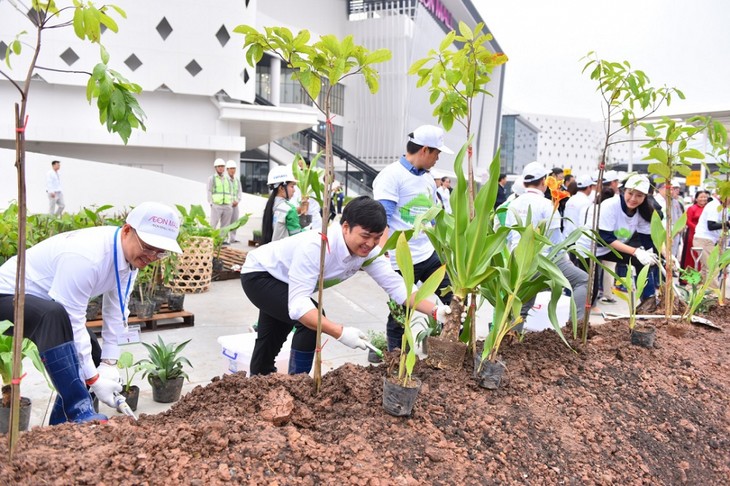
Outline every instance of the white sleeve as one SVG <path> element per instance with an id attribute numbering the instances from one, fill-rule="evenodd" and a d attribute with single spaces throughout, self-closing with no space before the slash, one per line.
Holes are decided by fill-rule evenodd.
<path id="1" fill-rule="evenodd" d="M 378 174 L 373 182 L 373 199 L 378 200 L 389 200 L 397 203 L 399 200 L 399 194 L 398 185 L 394 181 L 389 168 L 386 168 Z"/>
<path id="2" fill-rule="evenodd" d="M 315 241 L 306 243 L 294 256 L 289 271 L 288 309 L 290 318 L 294 320 L 298 320 L 305 314 L 315 307 L 310 297 L 317 285 L 317 281 L 319 274 L 319 242 Z"/>
<path id="3" fill-rule="evenodd" d="M 93 288 L 93 283 L 96 279 L 91 263 L 88 259 L 81 255 L 67 253 L 57 257 L 59 259 L 54 278 L 48 293 L 50 297 L 64 307 L 69 316 L 73 333 L 76 350 L 79 357 L 82 378 L 86 380 L 96 375 L 96 369 L 91 356 L 91 342 L 86 326 L 86 310 Z"/>

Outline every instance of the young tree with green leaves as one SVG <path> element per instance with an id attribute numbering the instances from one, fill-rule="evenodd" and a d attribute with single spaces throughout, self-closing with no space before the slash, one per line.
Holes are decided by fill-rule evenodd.
<path id="1" fill-rule="evenodd" d="M 465 128 L 468 142 L 467 157 L 467 216 L 470 222 L 475 218 L 475 183 L 472 156 L 472 127 L 474 112 L 474 104 L 478 96 L 491 94 L 486 88 L 490 81 L 494 68 L 507 62 L 507 56 L 502 53 L 494 53 L 489 48 L 489 43 L 493 38 L 492 34 L 484 31 L 484 23 L 478 23 L 472 31 L 465 22 L 459 22 L 459 33 L 453 30 L 447 34 L 441 43 L 438 50 L 431 50 L 425 58 L 415 61 L 409 70 L 409 74 L 418 76 L 417 87 L 427 86 L 431 94 L 430 102 L 434 107 L 433 114 L 448 132 L 456 122 Z M 473 323 L 476 311 L 477 291 L 473 290 L 467 323 Z M 470 338 L 472 353 L 476 351 L 476 341 L 475 326 L 470 324 Z M 490 179 L 490 183 L 496 185 L 498 181 Z M 454 50 L 454 44 L 461 47 Z M 455 191 L 461 190 L 456 186 Z M 448 338 L 449 333 L 443 335 Z"/>
<path id="2" fill-rule="evenodd" d="M 657 88 L 651 86 L 649 78 L 643 71 L 633 69 L 628 61 L 614 62 L 598 58 L 595 52 L 591 51 L 582 59 L 587 61 L 583 68 L 582 73 L 588 72 L 591 80 L 597 83 L 596 91 L 600 94 L 602 111 L 604 118 L 604 142 L 598 166 L 598 179 L 596 191 L 596 209 L 593 213 L 592 228 L 597 235 L 601 207 L 598 203 L 602 188 L 603 175 L 609 150 L 615 144 L 628 142 L 624 139 L 614 140 L 618 134 L 631 132 L 639 123 L 665 105 L 669 106 L 674 95 L 684 100 L 684 94 L 677 89 L 664 86 Z M 589 265 L 589 277 L 588 288 L 592 289 L 595 281 L 596 261 L 592 258 Z M 586 342 L 590 316 L 590 312 L 586 312 L 582 328 L 582 341 Z M 592 292 L 589 291 L 585 306 L 591 306 Z M 593 238 L 591 245 L 591 254 L 595 254 L 596 242 Z"/>
<path id="3" fill-rule="evenodd" d="M 128 81 L 119 74 L 108 67 L 109 54 L 101 42 L 101 32 L 102 26 L 113 32 L 118 32 L 118 24 L 109 14 L 113 11 L 122 18 L 127 17 L 123 10 L 113 5 L 95 6 L 91 1 L 73 0 L 68 6 L 59 6 L 55 0 L 44 1 L 32 0 L 30 10 L 24 10 L 15 2 L 10 2 L 28 21 L 29 28 L 35 32 L 34 40 L 26 41 L 27 31 L 23 30 L 8 45 L 5 55 L 6 68 L 0 69 L 0 75 L 8 80 L 18 93 L 21 102 L 15 104 L 16 154 L 16 167 L 18 175 L 18 230 L 18 274 L 16 292 L 14 321 L 16 332 L 22 334 L 24 302 L 26 218 L 27 214 L 25 186 L 25 144 L 28 121 L 27 105 L 34 75 L 43 70 L 56 70 L 38 64 L 44 34 L 47 30 L 72 27 L 78 38 L 99 45 L 101 62 L 94 67 L 93 72 L 67 71 L 89 76 L 86 93 L 88 101 L 96 100 L 101 122 L 111 133 L 118 133 L 126 145 L 133 128 L 145 128 L 143 121 L 145 116 L 135 97 L 141 91 L 141 87 Z M 14 347 L 13 385 L 9 442 L 9 452 L 12 457 L 17 440 L 20 392 L 17 382 L 21 353 L 21 340 L 16 340 Z M 32 54 L 27 64 L 19 68 L 24 74 L 15 76 L 12 62 L 13 56 L 20 56 L 25 48 L 31 49 Z"/>
<path id="4" fill-rule="evenodd" d="M 286 66 L 294 71 L 292 77 L 298 81 L 319 111 L 325 116 L 326 123 L 325 146 L 325 179 L 323 199 L 323 220 L 321 232 L 323 236 L 320 255 L 320 272 L 318 294 L 318 319 L 314 373 L 315 389 L 319 391 L 321 384 L 321 350 L 322 314 L 324 280 L 323 276 L 325 255 L 327 247 L 326 240 L 328 217 L 331 201 L 330 192 L 334 177 L 333 152 L 332 148 L 331 97 L 332 89 L 348 77 L 361 74 L 372 93 L 377 93 L 379 76 L 373 65 L 387 61 L 392 57 L 388 49 L 369 50 L 362 46 L 355 44 L 353 36 L 349 35 L 340 41 L 335 35 L 322 35 L 318 41 L 310 43 L 310 31 L 301 30 L 296 36 L 286 27 L 265 27 L 263 33 L 248 25 L 239 25 L 234 32 L 244 35 L 244 47 L 248 64 L 254 67 L 267 52 L 280 58 Z"/>

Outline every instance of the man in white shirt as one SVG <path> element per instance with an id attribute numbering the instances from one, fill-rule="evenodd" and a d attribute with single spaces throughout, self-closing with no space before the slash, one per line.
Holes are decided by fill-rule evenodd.
<path id="1" fill-rule="evenodd" d="M 60 216 L 63 212 L 65 205 L 59 172 L 60 168 L 60 161 L 54 160 L 51 165 L 52 169 L 47 172 L 46 179 L 46 190 L 49 203 L 49 214 L 55 216 Z"/>
<path id="2" fill-rule="evenodd" d="M 717 195 L 707 203 L 703 209 L 697 224 L 694 235 L 693 246 L 702 248 L 702 252 L 700 256 L 701 270 L 703 281 L 707 279 L 707 267 L 709 255 L 719 241 L 722 229 L 722 210 L 730 205 L 730 198 L 726 199 L 722 205 Z M 718 289 L 718 282 L 714 280 L 710 284 L 710 288 Z M 730 223 L 726 225 L 730 228 Z"/>
<path id="3" fill-rule="evenodd" d="M 94 411 L 87 385 L 103 403 L 115 408 L 115 394 L 121 391 L 116 361 L 120 353 L 117 339 L 126 329 L 129 312 L 127 306 L 129 296 L 139 269 L 167 255 L 168 251 L 182 252 L 177 242 L 180 220 L 176 211 L 162 204 L 149 202 L 140 204 L 129 213 L 123 227 L 94 227 L 60 234 L 47 239 L 28 249 L 26 254 L 25 279 L 24 336 L 36 344 L 47 372 L 58 394 L 49 422 L 51 426 L 65 421 L 78 422 L 107 419 Z M 17 257 L 13 257 L 0 267 L 0 320 L 13 320 Z M 103 323 L 102 328 L 103 348 L 99 349 L 95 336 L 86 328 L 86 308 L 90 298 L 103 295 Z"/>
<path id="4" fill-rule="evenodd" d="M 519 224 L 525 225 L 529 211 L 531 218 L 531 224 L 536 227 L 542 223 L 547 223 L 546 235 L 555 245 L 563 242 L 563 236 L 560 230 L 561 217 L 551 200 L 545 199 L 545 192 L 547 188 L 545 180 L 549 172 L 546 168 L 537 162 L 530 162 L 523 170 L 524 194 L 510 203 L 506 217 L 505 226 L 513 227 Z M 563 252 L 557 255 L 555 262 L 557 266 L 569 282 L 572 288 L 572 294 L 576 307 L 578 320 L 582 319 L 585 313 L 588 277 L 586 272 L 578 268 L 570 261 L 567 253 Z M 520 234 L 516 231 L 511 231 L 508 237 L 510 252 L 519 244 Z M 524 303 L 520 315 L 525 319 L 535 299 Z M 551 249 L 548 245 L 542 249 L 542 254 L 547 255 Z M 521 324 L 517 330 L 522 329 Z"/>
<path id="5" fill-rule="evenodd" d="M 581 220 L 581 214 L 585 214 L 585 210 L 593 201 L 588 197 L 595 190 L 595 183 L 589 175 L 582 175 L 578 177 L 576 182 L 578 191 L 574 195 L 569 198 L 565 206 L 563 226 L 563 233 L 566 237 L 577 228 L 586 227 L 590 227 L 590 224 L 587 225 L 585 221 Z"/>
<path id="6" fill-rule="evenodd" d="M 387 166 L 378 174 L 373 183 L 373 197 L 384 206 L 387 217 L 388 231 L 409 230 L 413 228 L 416 218 L 438 204 L 436 196 L 436 184 L 428 171 L 434 167 L 441 152 L 453 154 L 452 150 L 445 146 L 443 140 L 444 130 L 431 124 L 419 127 L 409 134 L 405 154 L 397 161 Z M 413 234 L 409 242 L 413 260 L 415 281 L 424 281 L 442 265 L 426 233 Z M 400 347 L 404 330 L 394 317 L 389 313 L 386 331 L 389 351 Z M 437 294 L 445 304 L 449 304 L 452 297 L 451 291 L 442 296 L 441 291 L 451 284 L 447 275 L 439 287 Z M 389 255 L 393 269 L 398 269 L 394 250 Z M 381 241 L 381 246 L 387 241 L 388 233 L 386 230 Z"/>
<path id="7" fill-rule="evenodd" d="M 241 272 L 242 287 L 250 301 L 259 309 L 258 334 L 252 355 L 250 369 L 252 375 L 276 373 L 275 359 L 291 331 L 295 328 L 288 370 L 290 374 L 309 373 L 314 357 L 318 316 L 317 304 L 311 297 L 318 287 L 322 235 L 310 230 L 262 246 L 249 252 Z M 332 223 L 323 242 L 327 245 L 324 267 L 324 288 L 335 285 L 353 276 L 361 269 L 367 273 L 400 305 L 413 296 L 400 275 L 393 270 L 385 257 L 377 257 L 380 251 L 378 244 L 386 226 L 386 216 L 382 205 L 367 196 L 362 196 L 353 200 L 344 208 L 340 224 Z M 351 348 L 366 349 L 366 337 L 360 329 L 336 323 L 322 315 L 322 331 Z M 444 322 L 450 310 L 448 306 L 438 306 L 427 300 L 417 306 L 418 310 Z"/>

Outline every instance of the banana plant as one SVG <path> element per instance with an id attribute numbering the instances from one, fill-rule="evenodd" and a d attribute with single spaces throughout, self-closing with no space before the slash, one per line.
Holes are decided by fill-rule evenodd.
<path id="1" fill-rule="evenodd" d="M 292 171 L 294 176 L 297 180 L 297 184 L 301 192 L 303 202 L 306 198 L 313 197 L 322 207 L 323 201 L 323 170 L 317 167 L 317 164 L 324 152 L 320 150 L 312 159 L 308 165 L 302 156 L 297 153 L 292 166 Z"/>
<path id="2" fill-rule="evenodd" d="M 411 326 L 414 310 L 417 305 L 435 292 L 445 275 L 445 268 L 443 264 L 423 283 L 412 298 L 407 299 L 405 306 L 405 317 L 403 321 L 404 331 L 402 339 L 398 378 L 399 382 L 405 387 L 410 383 L 413 370 L 416 361 L 415 342 Z M 410 290 L 414 287 L 415 281 L 412 258 L 406 235 L 402 233 L 398 236 L 396 247 L 396 259 L 402 274 L 406 289 Z"/>

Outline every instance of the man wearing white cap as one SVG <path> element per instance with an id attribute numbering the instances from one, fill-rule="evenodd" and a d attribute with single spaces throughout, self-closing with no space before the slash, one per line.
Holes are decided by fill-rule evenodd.
<path id="1" fill-rule="evenodd" d="M 232 202 L 231 200 L 232 210 L 230 223 L 236 222 L 239 218 L 239 204 L 242 197 L 242 191 L 240 181 L 236 175 L 237 163 L 232 160 L 228 160 L 225 166 L 229 180 Z M 229 233 L 229 242 L 234 243 L 239 242 L 236 238 L 236 230 L 234 230 Z"/>
<path id="2" fill-rule="evenodd" d="M 511 227 L 527 222 L 528 212 L 531 217 L 531 223 L 536 227 L 542 223 L 548 222 L 549 226 L 545 229 L 546 235 L 555 245 L 563 242 L 563 236 L 560 229 L 561 225 L 561 217 L 551 201 L 545 198 L 545 191 L 547 187 L 545 179 L 549 172 L 546 168 L 537 162 L 530 162 L 523 170 L 523 181 L 525 188 L 524 194 L 509 204 L 504 226 Z M 576 307 L 578 321 L 584 317 L 588 278 L 586 272 L 576 266 L 570 261 L 567 253 L 563 252 L 557 255 L 554 261 L 559 269 L 570 283 L 573 297 Z M 511 231 L 508 237 L 508 243 L 511 251 L 518 245 L 520 237 L 520 233 L 516 231 Z M 524 303 L 520 315 L 525 319 L 535 299 Z M 546 255 L 550 252 L 551 248 L 547 245 L 541 252 Z"/>
<path id="3" fill-rule="evenodd" d="M 94 227 L 60 234 L 47 239 L 28 249 L 26 255 L 25 278 L 24 337 L 36 343 L 47 372 L 58 394 L 49 422 L 50 426 L 67 421 L 84 422 L 108 419 L 103 415 L 95 413 L 87 387 L 105 404 L 115 408 L 115 394 L 121 391 L 116 361 L 120 354 L 118 339 L 125 331 L 129 313 L 127 302 L 139 269 L 167 255 L 169 251 L 182 252 L 177 242 L 180 220 L 176 211 L 163 204 L 146 202 L 131 210 L 123 227 Z M 16 281 L 17 258 L 13 257 L 0 267 L 0 320 L 14 320 L 13 304 Z M 105 345 L 100 349 L 95 337 L 86 327 L 86 309 L 89 299 L 103 295 L 103 314 L 102 337 Z"/>
<path id="4" fill-rule="evenodd" d="M 577 228 L 589 226 L 585 221 L 581 220 L 581 214 L 585 214 L 585 210 L 592 202 L 589 196 L 593 191 L 595 187 L 595 183 L 590 175 L 582 175 L 577 177 L 576 183 L 578 191 L 568 199 L 565 206 L 563 228 L 563 233 L 566 237 Z"/>
<path id="5" fill-rule="evenodd" d="M 233 211 L 230 178 L 224 173 L 226 164 L 223 159 L 219 158 L 214 161 L 215 173 L 209 177 L 207 185 L 207 199 L 210 206 L 210 223 L 212 228 L 220 227 L 223 228 L 231 223 Z"/>
<path id="6" fill-rule="evenodd" d="M 412 229 L 417 217 L 438 204 L 436 193 L 436 184 L 428 171 L 434 167 L 441 153 L 453 154 L 452 150 L 445 146 L 443 129 L 430 125 L 423 125 L 414 130 L 408 137 L 406 152 L 400 159 L 384 168 L 373 181 L 373 197 L 384 206 L 387 217 L 387 228 L 380 241 L 381 247 L 387 240 L 389 231 L 407 230 Z M 442 265 L 425 232 L 411 237 L 409 244 L 413 259 L 415 280 L 423 282 Z M 388 345 L 390 350 L 400 347 L 404 328 L 389 314 L 387 326 Z M 398 270 L 394 250 L 389 255 L 393 268 Z M 453 294 L 449 293 L 441 297 L 445 304 L 449 304 Z M 451 284 L 446 276 L 438 289 L 443 289 Z M 442 295 L 439 290 L 436 295 Z"/>

